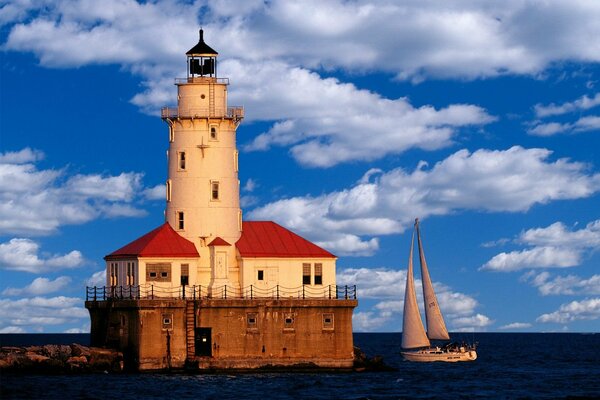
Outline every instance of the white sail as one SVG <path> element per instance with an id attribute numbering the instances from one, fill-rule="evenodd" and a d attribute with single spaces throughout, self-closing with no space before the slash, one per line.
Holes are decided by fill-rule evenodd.
<path id="1" fill-rule="evenodd" d="M 430 343 L 427 337 L 420 314 L 416 297 L 413 274 L 413 258 L 414 236 L 413 232 L 410 251 L 407 274 L 404 304 L 403 321 L 402 348 L 409 349 L 423 347 L 428 347 Z"/>
<path id="2" fill-rule="evenodd" d="M 421 269 L 421 276 L 423 289 L 425 310 L 427 329 L 427 335 L 429 339 L 436 340 L 449 340 L 450 338 L 434 291 L 428 270 L 420 235 L 418 220 L 415 221 L 419 250 Z"/>

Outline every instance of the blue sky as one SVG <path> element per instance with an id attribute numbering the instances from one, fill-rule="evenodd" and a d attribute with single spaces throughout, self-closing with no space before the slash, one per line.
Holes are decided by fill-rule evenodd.
<path id="1" fill-rule="evenodd" d="M 84 286 L 103 283 L 103 256 L 163 223 L 167 128 L 158 116 L 161 106 L 177 104 L 174 78 L 185 76 L 185 52 L 197 42 L 199 25 L 204 27 L 206 42 L 219 52 L 219 75 L 230 79 L 229 104 L 245 106 L 246 118 L 238 130 L 243 210 L 246 219 L 277 221 L 338 255 L 338 283 L 358 285 L 360 301 L 354 317 L 355 331 L 400 331 L 405 272 L 414 217 L 421 217 L 425 251 L 450 331 L 598 331 L 600 327 L 600 201 L 600 44 L 600 4 L 593 1 L 489 1 L 485 2 L 385 1 L 286 1 L 137 2 L 129 0 L 37 1 L 0 2 L 0 332 L 76 332 L 89 330 L 89 317 L 83 306 Z"/>

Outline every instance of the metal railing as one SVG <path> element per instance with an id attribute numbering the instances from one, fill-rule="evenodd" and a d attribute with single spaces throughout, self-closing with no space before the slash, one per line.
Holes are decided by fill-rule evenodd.
<path id="1" fill-rule="evenodd" d="M 298 287 L 290 288 L 279 285 L 269 288 L 263 288 L 252 285 L 241 288 L 227 285 L 216 287 L 212 287 L 200 285 L 171 287 L 166 287 L 153 284 L 144 284 L 128 286 L 100 286 L 86 287 L 86 301 L 103 301 L 111 299 L 170 299 L 168 298 L 199 300 L 204 299 L 322 299 L 326 300 L 357 299 L 356 285 L 331 285 L 320 287 L 309 285 L 303 285 Z"/>
<path id="2" fill-rule="evenodd" d="M 184 118 L 231 118 L 235 120 L 241 120 L 244 116 L 244 108 L 241 106 L 233 106 L 229 107 L 225 110 L 221 108 L 217 108 L 211 113 L 209 107 L 181 109 L 175 105 L 171 107 L 163 107 L 161 110 L 161 118 L 165 119 L 167 118 L 171 119 Z"/>
<path id="3" fill-rule="evenodd" d="M 195 77 L 179 78 L 175 78 L 175 84 L 196 83 L 202 83 L 211 82 L 213 83 L 229 85 L 229 78 L 218 78 L 207 76 L 193 76 Z"/>

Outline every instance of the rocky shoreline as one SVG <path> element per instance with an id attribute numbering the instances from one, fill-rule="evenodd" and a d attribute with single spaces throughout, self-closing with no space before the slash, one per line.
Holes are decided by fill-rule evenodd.
<path id="1" fill-rule="evenodd" d="M 53 374 L 78 373 L 119 372 L 124 371 L 123 353 L 110 349 L 87 347 L 74 343 L 70 345 L 52 345 L 17 347 L 0 347 L 0 372 L 19 372 Z"/>
<path id="2" fill-rule="evenodd" d="M 8 372 L 19 373 L 67 374 L 72 373 L 118 373 L 124 371 L 124 361 L 122 352 L 111 349 L 88 347 L 74 343 L 70 345 L 52 345 L 17 347 L 0 347 L 0 373 Z M 352 370 L 356 372 L 371 371 L 390 371 L 394 369 L 387 365 L 381 356 L 368 357 L 359 348 L 354 347 L 355 360 Z M 313 365 L 294 367 L 274 367 L 270 369 L 283 370 L 309 370 L 313 371 L 323 369 Z"/>

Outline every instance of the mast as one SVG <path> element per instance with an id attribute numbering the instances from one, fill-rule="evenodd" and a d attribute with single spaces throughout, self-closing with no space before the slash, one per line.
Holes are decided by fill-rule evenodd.
<path id="1" fill-rule="evenodd" d="M 414 231 L 413 232 L 411 243 L 408 265 L 405 293 L 403 319 L 402 348 L 409 349 L 423 347 L 428 347 L 430 344 L 425 331 L 418 306 L 414 284 L 413 269 L 413 263 Z"/>
<path id="2" fill-rule="evenodd" d="M 415 221 L 415 226 L 417 234 L 421 269 L 421 275 L 424 297 L 425 311 L 427 327 L 427 335 L 429 339 L 438 340 L 448 340 L 450 339 L 431 281 L 421 241 L 418 218 Z"/>

